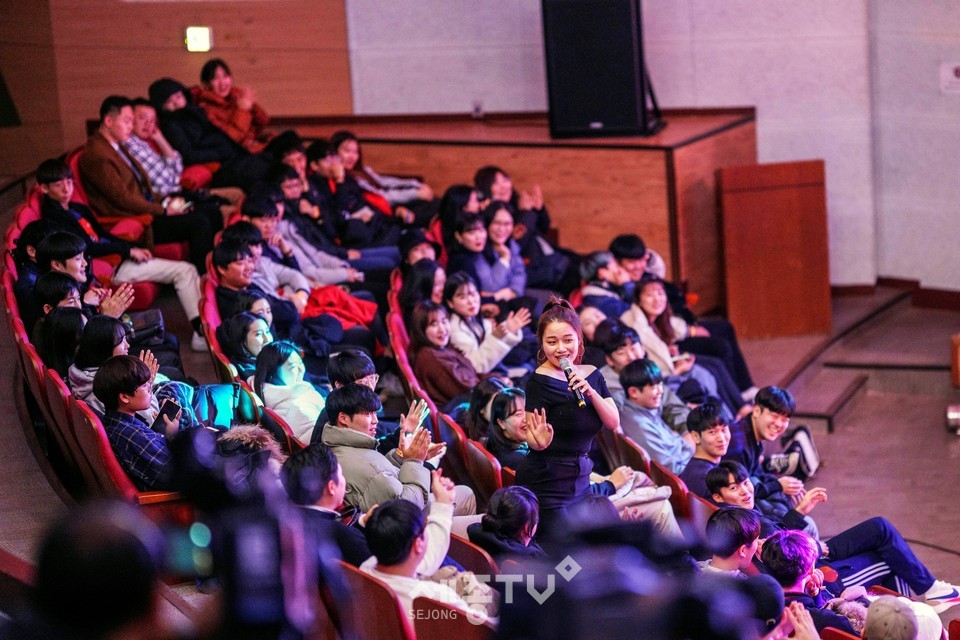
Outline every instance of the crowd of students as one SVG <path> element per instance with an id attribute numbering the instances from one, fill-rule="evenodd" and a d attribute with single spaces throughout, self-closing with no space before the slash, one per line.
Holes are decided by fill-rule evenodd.
<path id="1" fill-rule="evenodd" d="M 310 525 L 332 536 L 345 559 L 391 585 L 410 612 L 411 593 L 425 593 L 475 612 L 466 592 L 435 583 L 426 593 L 422 582 L 453 563 L 446 559 L 451 532 L 467 537 L 500 561 L 562 557 L 584 520 L 633 523 L 618 540 L 655 557 L 659 538 L 678 545 L 683 536 L 663 488 L 630 467 L 609 467 L 595 442 L 602 429 L 625 434 L 702 498 L 723 506 L 707 524 L 713 558 L 679 573 L 727 573 L 738 579 L 756 563 L 777 581 L 791 606 L 759 635 L 833 627 L 854 631 L 845 616 L 820 611 L 828 593 L 863 599 L 852 587 L 880 584 L 919 596 L 938 613 L 960 602 L 958 588 L 932 577 L 889 522 L 877 517 L 823 542 L 809 513 L 828 496 L 823 488 L 805 486 L 820 464 L 808 430 L 788 427 L 795 404 L 788 390 L 756 387 L 729 322 L 693 315 L 680 288 L 665 279 L 663 261 L 634 233 L 613 238 L 608 248 L 581 255 L 549 241 L 550 217 L 539 187 L 518 191 L 504 168 L 478 167 L 472 185 L 453 185 L 440 198 L 421 180 L 383 175 L 364 163 L 359 139 L 345 130 L 306 145 L 292 130 L 276 134 L 250 89 L 236 86 L 226 62 L 211 59 L 193 89 L 167 77 L 150 84 L 147 100 L 110 96 L 102 102 L 99 127 L 79 157 L 77 177 L 64 160 L 46 160 L 37 169 L 43 216 L 22 229 L 15 252 L 18 274 L 15 291 L 23 319 L 44 361 L 64 378 L 73 394 L 98 412 L 118 461 L 140 490 L 175 488 L 170 440 L 202 423 L 190 408 L 197 386 L 181 365 L 178 339 L 160 330 L 131 333 L 134 282 L 172 284 L 191 327 L 190 348 L 207 350 L 199 307 L 201 273 L 216 283 L 217 341 L 241 380 L 285 422 L 301 447 L 275 473 Z M 447 448 L 431 439 L 426 402 L 415 401 L 399 416 L 382 407 L 404 372 L 394 362 L 401 356 L 411 361 L 412 381 L 516 476 L 516 485 L 495 492 L 481 515 L 471 488 L 455 484 L 438 470 Z M 388 311 L 401 317 L 409 353 L 393 353 L 385 319 Z M 182 259 L 156 257 L 154 246 L 187 243 Z M 346 504 L 364 514 L 355 527 L 341 522 L 337 509 Z M 496 608 L 484 606 L 482 619 L 496 619 Z M 764 455 L 764 443 L 774 443 L 777 455 Z M 639 532 L 649 524 L 655 538 Z"/>

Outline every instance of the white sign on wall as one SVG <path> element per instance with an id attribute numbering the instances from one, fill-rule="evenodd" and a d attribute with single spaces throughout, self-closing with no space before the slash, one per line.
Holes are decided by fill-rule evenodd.
<path id="1" fill-rule="evenodd" d="M 942 94 L 960 94 L 960 62 L 941 62 L 939 71 L 940 85 L 940 90 Z"/>

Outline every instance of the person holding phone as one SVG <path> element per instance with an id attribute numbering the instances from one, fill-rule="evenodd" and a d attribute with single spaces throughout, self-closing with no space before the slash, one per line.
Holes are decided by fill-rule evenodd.
<path id="1" fill-rule="evenodd" d="M 102 422 L 115 455 L 121 466 L 140 491 L 173 489 L 172 458 L 168 443 L 180 429 L 180 409 L 173 401 L 167 399 L 151 429 L 136 413 L 149 408 L 152 396 L 150 368 L 140 359 L 127 355 L 119 355 L 109 359 L 98 370 L 93 383 L 93 393 L 106 409 Z"/>

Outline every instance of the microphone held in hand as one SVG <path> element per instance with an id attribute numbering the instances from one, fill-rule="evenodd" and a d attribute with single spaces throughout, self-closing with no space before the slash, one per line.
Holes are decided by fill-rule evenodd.
<path id="1" fill-rule="evenodd" d="M 559 363 L 560 367 L 569 382 L 574 374 L 573 366 L 571 362 L 568 358 L 560 358 Z M 578 389 L 572 389 L 572 392 L 575 396 L 578 402 L 578 407 L 585 407 L 586 405 L 585 399 L 582 392 Z"/>

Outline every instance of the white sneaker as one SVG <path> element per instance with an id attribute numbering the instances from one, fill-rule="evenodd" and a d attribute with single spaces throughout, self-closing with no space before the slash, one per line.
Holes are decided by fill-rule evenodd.
<path id="1" fill-rule="evenodd" d="M 190 345 L 192 351 L 197 352 L 204 352 L 208 350 L 208 345 L 206 339 L 200 334 L 194 332 L 192 335 Z"/>
<path id="2" fill-rule="evenodd" d="M 935 612 L 939 614 L 954 606 L 960 604 L 960 589 L 956 586 L 940 580 L 935 580 L 933 586 L 923 595 L 925 603 L 935 610 Z"/>

